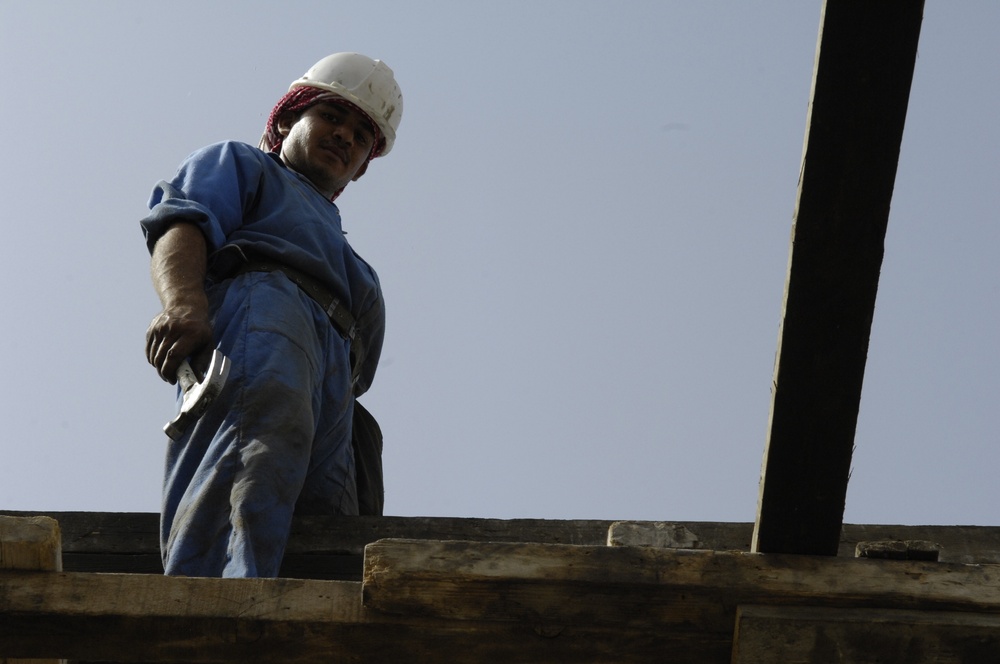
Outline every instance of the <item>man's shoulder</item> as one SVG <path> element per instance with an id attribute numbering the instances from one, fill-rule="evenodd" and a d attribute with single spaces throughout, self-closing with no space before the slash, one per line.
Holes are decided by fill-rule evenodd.
<path id="1" fill-rule="evenodd" d="M 232 155 L 238 158 L 246 158 L 261 161 L 271 160 L 268 154 L 257 148 L 241 141 L 227 140 L 210 144 L 194 152 L 192 156 L 221 155 Z"/>
<path id="2" fill-rule="evenodd" d="M 190 154 L 185 161 L 185 165 L 189 168 L 228 171 L 234 170 L 250 177 L 284 170 L 280 160 L 273 154 L 265 152 L 244 142 L 228 140 L 207 145 Z"/>

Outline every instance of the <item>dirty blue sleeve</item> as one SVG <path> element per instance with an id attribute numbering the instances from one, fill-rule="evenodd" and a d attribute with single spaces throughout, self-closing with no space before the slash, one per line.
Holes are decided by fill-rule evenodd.
<path id="1" fill-rule="evenodd" d="M 185 160 L 172 180 L 159 182 L 154 189 L 149 202 L 150 214 L 140 221 L 150 253 L 158 239 L 175 223 L 186 222 L 196 225 L 204 233 L 210 254 L 226 244 L 226 238 L 243 223 L 244 213 L 258 196 L 264 170 L 262 160 L 268 158 L 262 152 L 257 156 L 251 147 L 233 141 L 211 145 L 195 152 Z"/>

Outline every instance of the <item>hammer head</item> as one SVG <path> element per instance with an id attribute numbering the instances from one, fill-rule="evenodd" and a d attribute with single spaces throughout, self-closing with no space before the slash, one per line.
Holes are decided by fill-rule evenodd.
<path id="1" fill-rule="evenodd" d="M 178 370 L 178 380 L 182 390 L 182 406 L 176 417 L 164 426 L 164 431 L 171 439 L 176 440 L 181 437 L 190 424 L 200 418 L 210 403 L 214 400 L 224 387 L 230 368 L 230 361 L 217 348 L 213 353 L 204 378 L 199 382 L 188 362 L 184 360 Z"/>

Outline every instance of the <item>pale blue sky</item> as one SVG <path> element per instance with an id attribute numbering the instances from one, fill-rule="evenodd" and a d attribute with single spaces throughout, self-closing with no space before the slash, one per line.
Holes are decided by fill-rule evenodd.
<path id="1" fill-rule="evenodd" d="M 157 511 L 164 445 L 160 428 L 172 415 L 173 393 L 144 362 L 142 334 L 157 309 L 139 225 L 151 187 L 197 147 L 226 138 L 256 143 L 269 110 L 291 81 L 328 53 L 353 49 L 384 60 L 395 70 L 406 101 L 396 149 L 339 199 L 351 243 L 380 271 L 389 309 L 389 330 L 376 384 L 364 400 L 385 429 L 386 513 L 399 515 L 753 521 L 767 421 L 772 372 L 820 10 L 820 0 L 681 2 L 285 2 L 0 1 L 0 118 L 7 131 L 0 189 L 4 206 L 0 269 L 4 364 L 0 509 Z M 998 225 L 1000 2 L 928 0 L 890 222 L 845 517 L 850 523 L 999 524 L 1000 396 Z"/>

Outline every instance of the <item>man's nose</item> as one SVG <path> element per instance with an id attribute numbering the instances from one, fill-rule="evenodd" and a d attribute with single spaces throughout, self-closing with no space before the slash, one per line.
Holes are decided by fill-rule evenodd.
<path id="1" fill-rule="evenodd" d="M 353 145 L 353 129 L 347 125 L 350 123 L 342 122 L 334 126 L 333 135 L 340 141 L 347 146 Z"/>

